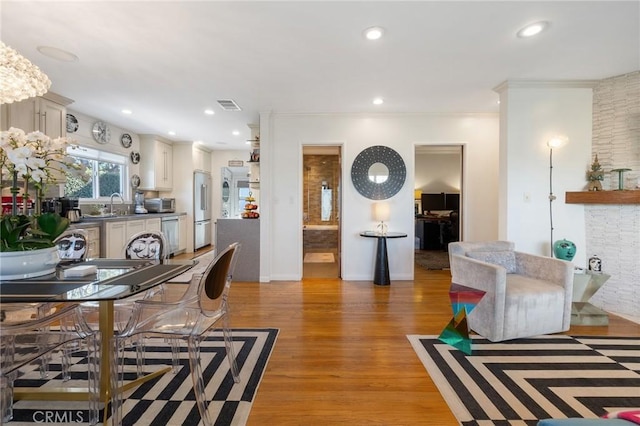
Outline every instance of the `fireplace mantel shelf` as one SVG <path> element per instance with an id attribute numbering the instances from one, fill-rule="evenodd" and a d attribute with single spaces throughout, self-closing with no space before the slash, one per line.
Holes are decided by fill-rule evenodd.
<path id="1" fill-rule="evenodd" d="M 591 191 L 569 192 L 565 192 L 565 203 L 570 204 L 640 204 L 640 190 L 612 190 L 608 191 Z"/>

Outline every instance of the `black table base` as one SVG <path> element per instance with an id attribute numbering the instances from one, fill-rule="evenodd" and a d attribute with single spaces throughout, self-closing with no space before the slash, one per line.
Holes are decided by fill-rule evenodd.
<path id="1" fill-rule="evenodd" d="M 390 278 L 388 261 L 387 246 L 386 238 L 382 237 L 377 239 L 377 247 L 375 267 L 374 274 L 374 284 L 379 285 L 390 285 Z"/>

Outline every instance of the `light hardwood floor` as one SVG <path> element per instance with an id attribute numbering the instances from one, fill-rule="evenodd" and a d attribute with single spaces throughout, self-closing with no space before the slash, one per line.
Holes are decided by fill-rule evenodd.
<path id="1" fill-rule="evenodd" d="M 376 286 L 369 282 L 328 279 L 309 279 L 299 282 L 250 283 L 233 282 L 230 295 L 231 319 L 232 328 L 279 328 L 279 335 L 250 414 L 248 425 L 436 425 L 454 425 L 458 424 L 406 338 L 407 334 L 438 335 L 452 316 L 448 297 L 449 271 L 427 271 L 416 267 L 415 281 L 393 281 L 390 287 Z M 640 336 L 640 325 L 611 315 L 609 327 L 573 327 L 568 334 Z"/>

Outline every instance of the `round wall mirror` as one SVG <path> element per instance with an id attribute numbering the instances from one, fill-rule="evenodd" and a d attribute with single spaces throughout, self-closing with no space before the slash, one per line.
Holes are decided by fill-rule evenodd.
<path id="1" fill-rule="evenodd" d="M 222 199 L 225 203 L 229 201 L 230 193 L 229 183 L 225 180 L 223 183 L 222 188 Z"/>
<path id="2" fill-rule="evenodd" d="M 379 184 L 383 183 L 388 179 L 389 175 L 389 170 L 387 166 L 382 163 L 374 163 L 369 169 L 369 175 L 368 173 L 369 180 L 375 183 L 379 183 Z"/>
<path id="3" fill-rule="evenodd" d="M 390 198 L 400 191 L 406 178 L 406 166 L 401 156 L 394 150 L 385 146 L 376 145 L 365 149 L 358 154 L 354 161 L 351 171 L 352 182 L 359 193 L 369 199 L 376 200 L 382 200 Z"/>

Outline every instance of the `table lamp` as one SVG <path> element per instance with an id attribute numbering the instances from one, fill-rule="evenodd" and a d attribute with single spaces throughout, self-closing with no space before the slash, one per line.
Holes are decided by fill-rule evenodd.
<path id="1" fill-rule="evenodd" d="M 385 202 L 378 202 L 374 204 L 373 212 L 374 220 L 380 222 L 377 227 L 381 235 L 386 235 L 387 231 L 387 226 L 384 222 L 389 220 L 390 215 L 390 211 L 389 204 Z"/>

